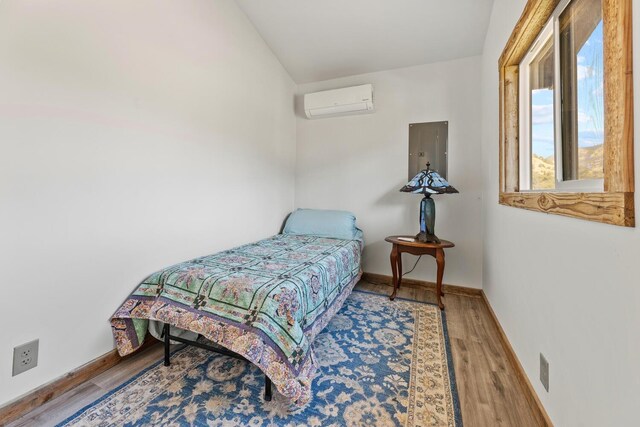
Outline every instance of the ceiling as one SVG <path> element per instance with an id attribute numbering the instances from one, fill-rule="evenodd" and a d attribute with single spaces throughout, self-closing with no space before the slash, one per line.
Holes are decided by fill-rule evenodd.
<path id="1" fill-rule="evenodd" d="M 481 54 L 489 21 L 493 0 L 268 0 L 235 0 L 296 82 L 302 83 L 447 60 Z"/>

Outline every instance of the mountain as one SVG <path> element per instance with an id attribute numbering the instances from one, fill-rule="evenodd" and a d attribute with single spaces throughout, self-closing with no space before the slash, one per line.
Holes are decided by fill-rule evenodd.
<path id="1" fill-rule="evenodd" d="M 603 144 L 590 147 L 578 148 L 579 179 L 594 179 L 603 178 Z M 532 187 L 535 189 L 550 189 L 554 188 L 555 175 L 554 156 L 543 157 L 534 154 L 532 161 Z"/>
<path id="2" fill-rule="evenodd" d="M 550 156 L 545 158 L 534 154 L 532 160 L 532 189 L 551 189 L 555 187 L 555 175 L 554 156 Z"/>
<path id="3" fill-rule="evenodd" d="M 592 179 L 603 178 L 603 145 L 600 144 L 592 147 L 579 148 L 579 175 L 580 179 Z"/>

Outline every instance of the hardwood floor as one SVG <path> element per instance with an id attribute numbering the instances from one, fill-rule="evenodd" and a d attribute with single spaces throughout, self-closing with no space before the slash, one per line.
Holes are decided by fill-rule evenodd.
<path id="1" fill-rule="evenodd" d="M 489 313 L 480 297 L 452 294 L 447 294 L 444 298 L 445 309 L 464 426 L 534 426 L 538 425 L 517 378 L 516 372 L 509 362 Z M 158 345 L 148 349 L 60 396 L 8 425 L 12 427 L 25 426 L 52 426 L 65 419 L 106 392 L 116 387 L 152 363 L 162 358 L 162 346 Z M 433 291 L 410 284 L 403 284 L 397 297 L 435 303 L 437 297 Z M 383 294 L 391 294 L 390 286 L 361 281 L 356 288 Z"/>
<path id="2" fill-rule="evenodd" d="M 448 329 L 463 420 L 465 427 L 476 426 L 486 427 L 491 426 L 535 426 L 539 425 L 519 383 L 516 371 L 509 362 L 500 340 L 498 331 L 489 313 L 480 296 L 446 294 L 443 299 Z M 417 285 L 403 283 L 398 292 L 397 297 L 436 304 L 436 293 Z M 369 283 L 361 281 L 356 288 L 379 293 L 391 294 L 391 286 Z"/>

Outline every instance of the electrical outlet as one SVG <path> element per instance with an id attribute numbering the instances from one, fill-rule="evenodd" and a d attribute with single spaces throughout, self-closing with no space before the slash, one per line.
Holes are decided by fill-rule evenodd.
<path id="1" fill-rule="evenodd" d="M 549 364 L 548 362 L 542 353 L 540 353 L 540 380 L 544 387 L 547 392 L 549 391 Z"/>
<path id="2" fill-rule="evenodd" d="M 37 366 L 39 341 L 37 339 L 14 348 L 13 361 L 13 369 L 12 376 L 15 376 Z"/>

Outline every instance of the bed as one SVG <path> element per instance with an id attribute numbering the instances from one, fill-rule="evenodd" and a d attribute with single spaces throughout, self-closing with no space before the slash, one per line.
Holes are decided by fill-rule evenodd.
<path id="1" fill-rule="evenodd" d="M 118 352 L 123 356 L 132 353 L 142 345 L 151 322 L 162 322 L 166 352 L 165 364 L 169 364 L 169 339 L 203 347 L 202 342 L 188 340 L 171 333 L 174 328 L 198 334 L 210 342 L 205 348 L 235 357 L 243 358 L 256 365 L 265 373 L 265 398 L 269 399 L 271 382 L 282 395 L 298 406 L 310 401 L 311 383 L 316 372 L 312 347 L 313 340 L 341 307 L 361 276 L 362 233 L 354 226 L 354 233 L 337 233 L 338 238 L 323 235 L 286 233 L 215 254 L 198 258 L 163 269 L 147 277 L 124 302 L 111 318 L 111 325 Z"/>

